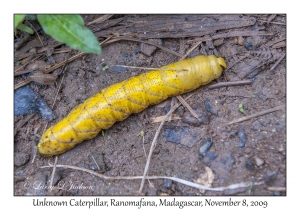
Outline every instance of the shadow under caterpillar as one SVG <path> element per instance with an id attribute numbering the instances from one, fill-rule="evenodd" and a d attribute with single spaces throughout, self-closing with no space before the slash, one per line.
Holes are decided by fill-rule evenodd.
<path id="1" fill-rule="evenodd" d="M 208 56 L 199 56 L 174 63 L 164 66 L 159 69 L 147 72 L 123 81 L 105 88 L 100 92 L 91 97 L 76 107 L 64 118 L 56 124 L 47 129 L 40 139 L 39 143 L 36 147 L 40 154 L 47 155 L 57 155 L 66 152 L 82 141 L 94 138 L 101 130 L 110 128 L 116 121 L 121 121 L 127 118 L 130 114 L 140 112 L 150 105 L 156 104 L 170 97 L 191 91 L 216 79 L 222 74 L 223 68 L 226 68 L 226 64 L 223 58 L 212 55 Z"/>

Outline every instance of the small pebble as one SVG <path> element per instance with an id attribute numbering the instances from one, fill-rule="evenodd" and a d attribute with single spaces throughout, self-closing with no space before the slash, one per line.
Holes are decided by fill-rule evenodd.
<path id="1" fill-rule="evenodd" d="M 257 49 L 260 44 L 264 41 L 264 37 L 260 36 L 250 36 L 252 37 L 247 37 L 244 42 L 245 47 L 249 50 L 253 50 Z"/>
<path id="2" fill-rule="evenodd" d="M 164 187 L 168 189 L 170 189 L 172 186 L 172 180 L 168 179 L 164 179 Z"/>
<path id="3" fill-rule="evenodd" d="M 175 143 L 182 144 L 186 146 L 191 147 L 199 140 L 196 136 L 191 135 L 191 134 L 189 131 L 189 127 L 185 126 L 181 127 L 168 128 L 164 130 L 165 138 L 166 136 L 167 141 Z"/>
<path id="4" fill-rule="evenodd" d="M 258 167 L 259 166 L 263 165 L 265 161 L 261 158 L 257 156 L 254 157 L 255 163 Z"/>
<path id="5" fill-rule="evenodd" d="M 210 138 L 206 140 L 201 142 L 199 150 L 199 153 L 200 157 L 204 157 L 205 156 L 207 151 L 211 148 L 212 144 L 212 142 Z"/>
<path id="6" fill-rule="evenodd" d="M 120 66 L 115 66 L 112 68 L 112 72 L 115 73 L 121 73 L 126 71 L 127 69 L 127 68 Z M 119 65 L 125 65 L 125 63 L 124 62 L 120 62 L 120 63 L 117 64 Z"/>
<path id="7" fill-rule="evenodd" d="M 253 46 L 253 44 L 251 40 L 246 40 L 244 43 L 245 47 L 249 50 L 252 50 Z"/>
<path id="8" fill-rule="evenodd" d="M 253 170 L 254 170 L 255 166 L 253 162 L 250 160 L 248 162 L 247 160 L 246 166 L 248 169 Z"/>
<path id="9" fill-rule="evenodd" d="M 195 110 L 197 115 L 199 116 L 199 119 L 195 118 L 190 112 L 185 112 L 182 117 L 182 121 L 187 124 L 194 126 L 199 126 L 203 124 L 208 122 L 208 114 L 203 110 L 198 109 L 196 110 Z"/>
<path id="10" fill-rule="evenodd" d="M 211 105 L 209 100 L 205 100 L 204 102 L 205 108 L 207 111 L 215 115 L 217 115 L 217 111 L 215 107 Z"/>
<path id="11" fill-rule="evenodd" d="M 180 116 L 183 116 L 184 112 L 184 108 L 185 107 L 181 106 L 177 108 L 176 113 L 177 114 Z"/>
<path id="12" fill-rule="evenodd" d="M 190 125 L 195 126 L 200 126 L 202 124 L 199 119 L 195 118 L 191 113 L 187 112 L 185 112 L 182 118 L 182 122 L 183 122 Z"/>
<path id="13" fill-rule="evenodd" d="M 239 126 L 239 130 L 238 134 L 239 140 L 239 147 L 241 148 L 245 146 L 247 140 L 245 130 L 243 126 Z"/>
<path id="14" fill-rule="evenodd" d="M 141 43 L 141 52 L 146 55 L 149 56 L 151 56 L 157 48 L 156 46 L 145 44 L 147 43 Z M 148 41 L 153 43 L 161 45 L 163 44 L 162 39 L 148 39 Z"/>

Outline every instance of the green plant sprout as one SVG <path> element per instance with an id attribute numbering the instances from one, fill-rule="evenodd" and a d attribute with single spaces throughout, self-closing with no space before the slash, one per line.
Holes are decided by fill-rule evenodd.
<path id="1" fill-rule="evenodd" d="M 144 137 L 143 136 L 146 134 L 144 133 L 146 132 L 142 131 L 140 132 L 140 136 Z"/>
<path id="2" fill-rule="evenodd" d="M 109 67 L 107 65 L 103 67 L 102 70 L 104 71 L 108 69 Z"/>
<path id="3" fill-rule="evenodd" d="M 89 29 L 84 26 L 84 22 L 83 18 L 79 15 L 67 14 L 68 15 L 58 14 L 39 14 L 36 16 L 45 33 L 51 36 L 58 41 L 64 43 L 73 49 L 77 49 L 87 53 L 91 53 L 100 54 L 101 52 L 101 48 L 99 43 L 95 35 Z M 27 26 L 22 23 L 25 17 L 25 14 L 16 14 L 14 21 L 14 28 L 24 31 L 28 33 L 33 34 L 33 30 Z"/>
<path id="4" fill-rule="evenodd" d="M 240 112 L 244 113 L 243 104 L 241 102 L 238 106 Z"/>

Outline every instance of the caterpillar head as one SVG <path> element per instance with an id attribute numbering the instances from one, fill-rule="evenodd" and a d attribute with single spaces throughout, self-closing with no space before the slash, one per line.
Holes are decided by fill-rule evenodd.
<path id="1" fill-rule="evenodd" d="M 226 67 L 226 64 L 224 59 L 221 57 L 217 58 L 215 55 L 212 55 L 208 56 L 208 57 L 211 69 L 212 70 L 214 75 L 213 74 L 214 78 L 212 79 L 216 79 L 219 78 L 219 77 L 222 73 L 223 69 L 227 68 Z"/>
<path id="2" fill-rule="evenodd" d="M 225 60 L 221 57 L 220 57 L 218 58 L 217 59 L 219 64 L 224 70 L 227 66 Z"/>

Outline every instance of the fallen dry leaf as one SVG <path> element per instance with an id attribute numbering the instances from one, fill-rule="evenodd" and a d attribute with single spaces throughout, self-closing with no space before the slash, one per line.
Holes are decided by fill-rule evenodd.
<path id="1" fill-rule="evenodd" d="M 45 85 L 50 85 L 54 84 L 55 80 L 56 82 L 57 76 L 55 76 L 51 74 L 44 74 L 41 72 L 35 72 L 33 75 L 28 77 L 28 78 L 30 81 L 34 81 Z"/>
<path id="2" fill-rule="evenodd" d="M 51 66 L 44 61 L 42 60 L 36 60 L 36 61 L 28 65 L 26 69 L 33 71 L 36 70 L 42 70 Z"/>

